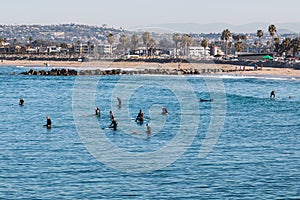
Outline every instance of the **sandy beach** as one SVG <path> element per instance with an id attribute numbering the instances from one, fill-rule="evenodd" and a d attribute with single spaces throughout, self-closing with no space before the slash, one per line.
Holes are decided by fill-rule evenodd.
<path id="1" fill-rule="evenodd" d="M 253 76 L 265 76 L 263 75 L 272 76 L 283 76 L 300 77 L 300 70 L 296 70 L 291 68 L 277 68 L 265 67 L 261 69 L 255 70 L 251 66 L 246 66 L 244 70 L 240 70 L 240 67 L 235 65 L 218 64 L 212 63 L 164 63 L 164 64 L 148 62 L 111 62 L 107 61 L 87 62 L 61 61 L 11 61 L 5 60 L 0 63 L 0 66 L 14 66 L 37 67 L 46 67 L 45 62 L 50 67 L 56 68 L 57 67 L 72 68 L 85 69 L 83 68 L 92 69 L 119 69 L 117 68 L 126 69 L 166 69 L 170 70 L 179 69 L 196 69 L 200 70 L 205 69 L 222 69 L 223 72 L 219 72 L 215 74 L 228 74 L 232 75 Z"/>

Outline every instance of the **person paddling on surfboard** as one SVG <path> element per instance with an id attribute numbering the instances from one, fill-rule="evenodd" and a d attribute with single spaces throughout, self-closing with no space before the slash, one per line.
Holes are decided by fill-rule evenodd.
<path id="1" fill-rule="evenodd" d="M 201 98 L 200 99 L 199 101 L 202 102 L 212 102 L 214 100 L 212 99 L 207 99 L 209 100 Z"/>
<path id="2" fill-rule="evenodd" d="M 20 106 L 24 106 L 24 100 L 21 96 L 20 98 L 19 103 Z"/>
<path id="3" fill-rule="evenodd" d="M 46 120 L 46 125 L 43 126 L 46 126 L 49 130 L 51 128 L 51 124 L 52 124 L 51 120 L 49 116 L 46 117 L 47 122 Z"/>

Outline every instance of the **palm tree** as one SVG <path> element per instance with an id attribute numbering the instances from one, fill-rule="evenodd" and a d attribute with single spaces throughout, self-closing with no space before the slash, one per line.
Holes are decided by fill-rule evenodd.
<path id="1" fill-rule="evenodd" d="M 153 55 L 153 51 L 157 44 L 155 40 L 152 38 L 151 38 L 149 42 L 149 45 L 151 49 L 151 55 Z"/>
<path id="2" fill-rule="evenodd" d="M 223 30 L 221 37 L 221 38 L 224 42 L 225 39 L 225 55 L 227 55 L 228 43 L 228 39 L 229 41 L 231 37 L 231 33 L 228 29 L 224 29 L 226 30 Z"/>
<path id="3" fill-rule="evenodd" d="M 295 57 L 297 52 L 299 52 L 300 50 L 300 37 L 298 37 L 294 39 L 293 38 L 291 46 L 293 50 L 293 56 Z"/>
<path id="4" fill-rule="evenodd" d="M 273 39 L 273 42 L 275 47 L 275 51 L 278 52 L 280 43 L 280 41 L 278 37 L 277 37 Z"/>
<path id="5" fill-rule="evenodd" d="M 264 35 L 263 30 L 259 29 L 258 31 L 257 29 L 257 36 L 259 39 L 259 45 L 261 48 L 261 39 L 263 36 Z"/>
<path id="6" fill-rule="evenodd" d="M 145 45 L 146 49 L 146 57 L 148 57 L 148 53 L 149 43 L 151 39 L 150 33 L 148 32 L 144 32 L 142 36 L 143 44 Z"/>
<path id="7" fill-rule="evenodd" d="M 239 41 L 241 38 L 241 36 L 239 35 L 233 34 L 235 35 L 232 35 L 233 40 L 235 41 Z"/>
<path id="8" fill-rule="evenodd" d="M 110 45 L 110 54 L 112 54 L 112 46 L 115 40 L 114 36 L 111 32 L 107 37 L 107 41 Z"/>
<path id="9" fill-rule="evenodd" d="M 276 26 L 273 24 L 271 24 L 268 28 L 268 30 L 270 34 L 272 37 L 273 39 L 275 35 L 277 31 L 277 30 Z M 272 47 L 273 45 L 273 40 L 271 45 Z"/>
<path id="10" fill-rule="evenodd" d="M 180 45 L 183 51 L 183 54 L 186 55 L 186 48 L 189 35 L 186 34 L 182 35 L 182 36 L 180 40 L 181 41 Z"/>
<path id="11" fill-rule="evenodd" d="M 81 41 L 79 40 L 78 39 L 77 44 L 79 47 L 79 53 L 82 54 L 82 50 Z"/>
<path id="12" fill-rule="evenodd" d="M 88 49 L 88 54 L 90 54 L 90 48 L 91 44 L 89 40 L 87 43 Z"/>
<path id="13" fill-rule="evenodd" d="M 292 39 L 290 38 L 285 38 L 279 46 L 278 44 L 278 52 L 279 54 L 283 54 L 283 52 L 288 52 L 292 47 Z"/>
<path id="14" fill-rule="evenodd" d="M 175 44 L 175 55 L 177 58 L 178 52 L 178 44 L 180 41 L 180 36 L 177 32 L 176 34 L 174 34 L 172 38 Z"/>
<path id="15" fill-rule="evenodd" d="M 244 44 L 240 41 L 239 41 L 235 43 L 235 48 L 237 52 L 241 52 L 243 50 L 244 46 Z"/>
<path id="16" fill-rule="evenodd" d="M 204 49 L 204 57 L 206 57 L 206 49 L 208 46 L 208 41 L 205 39 L 204 38 L 201 42 L 201 45 Z"/>
<path id="17" fill-rule="evenodd" d="M 271 36 L 274 37 L 274 36 L 277 31 L 276 26 L 273 24 L 271 24 L 268 28 L 268 30 Z"/>
<path id="18" fill-rule="evenodd" d="M 139 39 L 137 35 L 135 33 L 131 38 L 131 43 L 134 49 L 136 49 L 139 42 Z"/>
<path id="19" fill-rule="evenodd" d="M 124 55 L 126 50 L 125 46 L 126 48 L 126 44 L 128 40 L 128 39 L 126 35 L 122 34 L 119 39 L 120 44 L 121 42 L 122 50 L 124 51 Z"/>
<path id="20" fill-rule="evenodd" d="M 189 35 L 188 34 L 187 41 L 187 48 L 191 47 L 193 45 L 194 41 L 193 37 L 192 37 Z"/>
<path id="21" fill-rule="evenodd" d="M 30 48 L 33 40 L 33 39 L 30 35 L 29 40 L 30 46 Z"/>

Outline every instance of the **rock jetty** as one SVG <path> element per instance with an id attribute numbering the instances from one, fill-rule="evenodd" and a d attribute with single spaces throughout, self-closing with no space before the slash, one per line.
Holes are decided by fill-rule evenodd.
<path id="1" fill-rule="evenodd" d="M 73 69 L 66 69 L 62 68 L 64 69 L 53 69 L 49 71 L 41 70 L 36 71 L 36 70 L 31 69 L 28 71 L 22 72 L 19 74 L 26 75 L 31 75 L 52 76 L 75 76 L 79 75 L 84 76 L 107 75 L 135 75 L 140 74 L 161 75 L 193 75 L 208 74 L 222 72 L 222 69 L 212 68 L 214 69 L 192 69 L 194 68 L 188 69 L 173 70 L 167 69 L 154 69 L 132 70 L 112 69 L 102 70 L 98 69 L 92 70 L 82 70 L 78 71 Z"/>

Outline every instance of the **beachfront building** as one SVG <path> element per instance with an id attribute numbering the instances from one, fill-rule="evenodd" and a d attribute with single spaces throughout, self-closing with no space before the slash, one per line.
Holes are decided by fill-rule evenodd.
<path id="1" fill-rule="evenodd" d="M 210 49 L 209 47 L 203 48 L 205 47 L 189 47 L 187 50 L 187 55 L 191 57 L 197 57 L 201 58 L 203 57 L 210 56 Z"/>
<path id="2" fill-rule="evenodd" d="M 112 53 L 112 49 L 111 49 L 110 45 L 102 44 L 82 44 L 80 43 L 75 45 L 75 53 L 83 54 L 98 55 L 110 55 Z"/>
<path id="3" fill-rule="evenodd" d="M 99 44 L 98 46 L 97 44 L 96 50 L 96 54 L 101 55 L 111 55 L 112 53 L 112 49 L 110 45 L 106 44 Z"/>
<path id="4" fill-rule="evenodd" d="M 224 55 L 224 53 L 221 49 L 221 48 L 217 46 L 212 46 L 214 47 L 211 47 L 210 51 L 210 55 L 215 56 L 219 55 L 222 56 Z"/>

